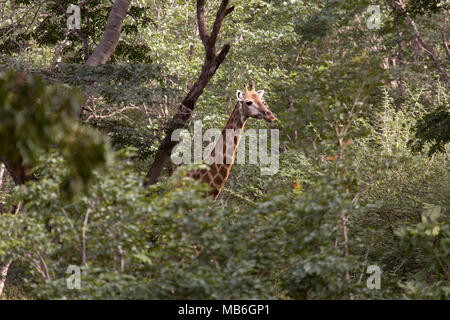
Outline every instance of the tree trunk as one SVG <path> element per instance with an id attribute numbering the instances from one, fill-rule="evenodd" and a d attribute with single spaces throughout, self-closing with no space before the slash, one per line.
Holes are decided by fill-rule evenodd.
<path id="1" fill-rule="evenodd" d="M 0 171 L 0 188 L 3 183 L 4 168 L 6 168 L 13 179 L 16 185 L 22 185 L 28 180 L 32 179 L 31 168 L 27 166 L 23 165 L 23 162 L 21 158 L 15 161 L 11 161 L 4 157 L 0 157 L 0 162 L 1 166 Z M 9 267 L 13 260 L 9 260 L 6 264 L 0 267 L 0 299 L 2 294 L 5 284 Z M 10 212 L 17 214 L 21 210 L 23 206 L 23 201 L 16 206 L 12 206 Z M 9 236 L 5 234 L 4 236 Z"/>
<path id="2" fill-rule="evenodd" d="M 19 159 L 14 161 L 10 160 L 3 156 L 0 157 L 0 162 L 2 162 L 5 166 L 9 173 L 13 179 L 16 185 L 21 185 L 25 183 L 27 181 L 32 179 L 31 171 L 31 167 L 24 165 L 22 160 L 20 157 Z"/>
<path id="3" fill-rule="evenodd" d="M 1 266 L 0 267 L 0 298 L 1 298 L 6 280 L 9 267 L 12 261 L 10 259 L 5 265 Z"/>
<path id="4" fill-rule="evenodd" d="M 225 44 L 217 56 L 215 45 L 222 23 L 226 16 L 233 11 L 234 6 L 227 8 L 228 0 L 222 0 L 221 4 L 217 12 L 216 18 L 211 33 L 207 35 L 204 11 L 205 0 L 197 0 L 197 19 L 199 34 L 205 49 L 205 57 L 201 72 L 198 78 L 191 89 L 182 102 L 178 110 L 169 123 L 165 132 L 165 137 L 161 143 L 155 156 L 155 159 L 146 176 L 146 180 L 144 184 L 147 186 L 156 183 L 160 175 L 165 164 L 170 157 L 171 153 L 177 142 L 171 140 L 171 136 L 174 130 L 182 128 L 189 119 L 195 107 L 197 101 L 206 86 L 228 53 L 230 48 L 229 44 Z"/>
<path id="5" fill-rule="evenodd" d="M 121 31 L 122 24 L 127 12 L 130 5 L 131 0 L 116 0 L 112 9 L 109 15 L 106 27 L 102 38 L 99 44 L 93 53 L 89 58 L 86 63 L 87 65 L 92 66 L 98 66 L 104 64 L 109 60 L 113 53 L 118 43 Z"/>
<path id="6" fill-rule="evenodd" d="M 3 178 L 5 170 L 5 167 L 3 163 L 1 161 L 0 164 L 0 190 L 2 189 L 3 183 Z"/>

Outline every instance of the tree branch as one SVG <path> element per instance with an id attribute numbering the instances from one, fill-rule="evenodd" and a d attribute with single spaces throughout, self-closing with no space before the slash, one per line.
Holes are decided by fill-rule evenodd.
<path id="1" fill-rule="evenodd" d="M 131 0 L 116 0 L 112 9 L 108 17 L 107 24 L 104 33 L 100 42 L 93 53 L 89 58 L 86 63 L 87 65 L 92 66 L 98 66 L 104 64 L 109 60 L 113 53 L 118 43 L 124 18 L 126 15 L 131 2 Z"/>
<path id="2" fill-rule="evenodd" d="M 0 191 L 3 185 L 3 178 L 5 170 L 5 167 L 3 163 L 1 161 L 0 164 Z"/>
<path id="3" fill-rule="evenodd" d="M 402 12 L 406 17 L 407 21 L 410 25 L 413 30 L 413 32 L 419 45 L 430 57 L 433 61 L 442 79 L 447 85 L 448 81 L 448 77 L 445 71 L 442 67 L 435 52 L 433 50 L 424 40 L 421 35 L 415 23 L 410 16 L 406 9 L 404 4 L 402 0 L 394 0 L 395 5 L 394 9 L 396 8 Z"/>
<path id="4" fill-rule="evenodd" d="M 217 58 L 218 66 L 223 62 L 230 49 L 230 45 L 229 44 L 225 44 L 222 48 Z"/>
<path id="5" fill-rule="evenodd" d="M 216 42 L 218 34 L 219 34 L 222 23 L 226 15 L 228 0 L 223 0 L 218 10 L 216 17 L 211 34 L 210 39 L 210 46 L 214 46 Z M 230 9 L 234 10 L 234 7 L 230 7 Z"/>
<path id="6" fill-rule="evenodd" d="M 171 140 L 172 133 L 177 129 L 182 128 L 189 119 L 195 107 L 197 101 L 207 84 L 226 57 L 230 49 L 230 44 L 225 44 L 218 55 L 216 55 L 216 41 L 225 17 L 233 11 L 234 7 L 227 8 L 228 0 L 222 0 L 219 8 L 217 12 L 215 21 L 210 35 L 207 34 L 204 10 L 205 0 L 197 0 L 197 20 L 200 37 L 205 48 L 205 59 L 199 77 L 183 100 L 178 110 L 169 123 L 165 132 L 165 137 L 161 143 L 156 154 L 155 159 L 146 176 L 145 185 L 147 186 L 157 182 L 164 166 L 170 157 L 172 150 L 177 143 Z"/>
<path id="7" fill-rule="evenodd" d="M 206 28 L 204 9 L 205 2 L 204 0 L 200 0 L 198 1 L 197 2 L 197 20 L 199 32 L 200 37 L 205 48 L 205 50 L 208 46 L 208 42 L 209 42 L 207 33 Z"/>
<path id="8" fill-rule="evenodd" d="M 12 262 L 12 260 L 8 260 L 5 265 L 1 266 L 0 267 L 0 298 L 1 298 L 6 280 L 8 272 L 8 270 Z"/>
<path id="9" fill-rule="evenodd" d="M 450 62 L 450 52 L 447 44 L 446 39 L 444 32 L 441 32 L 443 43 L 446 53 L 447 57 L 447 61 L 448 59 Z"/>
<path id="10" fill-rule="evenodd" d="M 86 233 L 89 216 L 91 209 L 89 206 L 88 208 L 85 215 L 85 216 L 82 229 L 82 245 L 81 243 L 82 248 L 81 250 L 82 260 L 81 264 L 84 265 L 85 265 L 87 260 L 86 255 Z"/>

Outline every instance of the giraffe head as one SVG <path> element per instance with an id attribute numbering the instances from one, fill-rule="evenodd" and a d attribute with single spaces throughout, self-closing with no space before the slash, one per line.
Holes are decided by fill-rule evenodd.
<path id="1" fill-rule="evenodd" d="M 249 91 L 246 84 L 244 86 L 244 93 L 239 90 L 237 92 L 237 98 L 241 105 L 242 110 L 243 114 L 247 117 L 251 117 L 259 119 L 263 119 L 270 123 L 276 120 L 272 113 L 265 104 L 264 99 L 263 101 L 264 90 L 255 91 L 253 83 Z"/>

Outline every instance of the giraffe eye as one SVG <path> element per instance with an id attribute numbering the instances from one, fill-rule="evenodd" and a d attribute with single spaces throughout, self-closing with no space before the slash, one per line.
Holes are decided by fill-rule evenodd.
<path id="1" fill-rule="evenodd" d="M 249 107 L 252 103 L 252 101 L 246 101 L 246 103 Z"/>

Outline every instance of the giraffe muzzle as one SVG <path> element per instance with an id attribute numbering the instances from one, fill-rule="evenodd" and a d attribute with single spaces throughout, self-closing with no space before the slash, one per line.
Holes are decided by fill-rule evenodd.
<path id="1" fill-rule="evenodd" d="M 268 111 L 264 111 L 264 118 L 266 121 L 271 123 L 275 121 L 277 119 L 273 116 L 272 112 L 267 110 Z"/>

